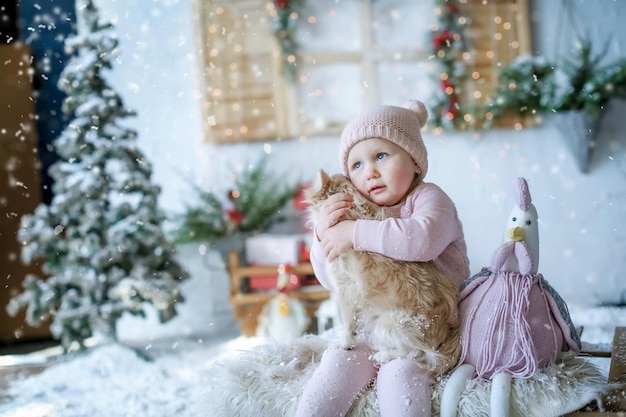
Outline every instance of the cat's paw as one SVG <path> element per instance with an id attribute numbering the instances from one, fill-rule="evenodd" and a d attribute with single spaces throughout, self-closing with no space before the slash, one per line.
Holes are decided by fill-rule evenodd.
<path id="1" fill-rule="evenodd" d="M 329 345 L 329 349 L 337 349 L 350 350 L 354 349 L 355 345 L 356 344 L 347 344 L 340 340 L 334 340 L 336 341 L 330 343 Z"/>
<path id="2" fill-rule="evenodd" d="M 344 349 L 348 350 L 353 349 L 355 345 L 355 341 L 353 333 L 349 331 L 343 331 L 339 339 L 339 345 Z"/>
<path id="3" fill-rule="evenodd" d="M 391 360 L 399 358 L 401 356 L 394 350 L 382 350 L 378 351 L 372 355 L 372 359 L 376 362 L 381 364 L 384 363 L 391 361 Z"/>

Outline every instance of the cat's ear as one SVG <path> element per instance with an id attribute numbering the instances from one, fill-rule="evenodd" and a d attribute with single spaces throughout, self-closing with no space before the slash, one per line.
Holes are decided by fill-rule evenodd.
<path id="1" fill-rule="evenodd" d="M 319 172 L 319 181 L 320 187 L 321 189 L 326 188 L 326 187 L 330 181 L 330 178 L 328 174 L 322 169 L 320 169 Z"/>
<path id="2" fill-rule="evenodd" d="M 320 169 L 318 172 L 318 174 L 314 179 L 313 183 L 310 189 L 309 190 L 309 194 L 313 195 L 314 194 L 321 191 L 328 184 L 329 178 L 327 174 L 326 174 L 324 170 Z"/>

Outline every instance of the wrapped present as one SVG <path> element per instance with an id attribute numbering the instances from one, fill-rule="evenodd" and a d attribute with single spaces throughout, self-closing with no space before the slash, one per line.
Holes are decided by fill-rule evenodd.
<path id="1" fill-rule="evenodd" d="M 290 235 L 266 234 L 259 234 L 246 239 L 245 251 L 246 255 L 246 263 L 250 265 L 267 265 L 290 264 L 298 264 L 300 261 L 301 250 L 304 239 L 304 235 L 300 234 Z"/>

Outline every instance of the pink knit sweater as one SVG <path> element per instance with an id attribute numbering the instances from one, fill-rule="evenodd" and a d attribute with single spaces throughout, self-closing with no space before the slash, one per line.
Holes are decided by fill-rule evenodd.
<path id="1" fill-rule="evenodd" d="M 460 286 L 469 276 L 469 264 L 463 230 L 454 204 L 447 194 L 437 185 L 430 183 L 420 183 L 403 203 L 385 209 L 388 218 L 382 221 L 372 220 L 356 220 L 353 242 L 355 250 L 377 252 L 395 259 L 409 261 L 434 261 L 442 271 Z M 329 279 L 326 273 L 326 259 L 319 243 L 315 238 L 311 251 L 311 260 L 317 278 L 324 287 L 334 291 L 334 285 Z"/>

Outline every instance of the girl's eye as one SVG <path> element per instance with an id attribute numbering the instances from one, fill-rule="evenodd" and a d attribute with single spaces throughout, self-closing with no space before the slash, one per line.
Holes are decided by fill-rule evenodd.
<path id="1" fill-rule="evenodd" d="M 383 152 L 376 154 L 376 159 L 379 160 L 383 160 L 387 155 L 387 154 Z"/>
<path id="2" fill-rule="evenodd" d="M 360 162 L 356 162 L 352 165 L 352 169 L 355 170 L 360 168 L 361 167 L 361 163 Z"/>

